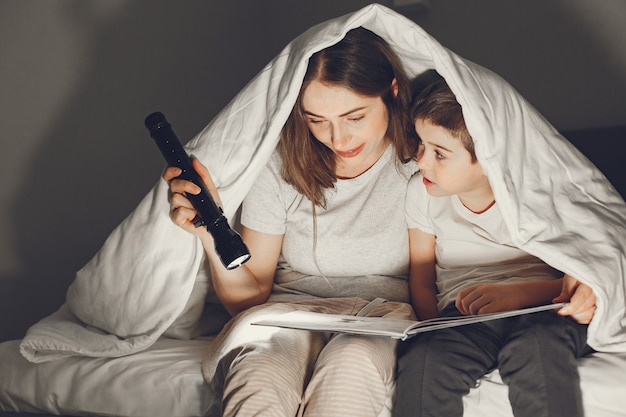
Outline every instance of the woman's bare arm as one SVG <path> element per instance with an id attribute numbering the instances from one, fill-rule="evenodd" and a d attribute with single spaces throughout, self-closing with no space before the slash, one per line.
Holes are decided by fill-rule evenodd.
<path id="1" fill-rule="evenodd" d="M 248 308 L 265 302 L 269 297 L 272 287 L 274 275 L 282 246 L 283 235 L 270 235 L 243 228 L 241 235 L 250 252 L 251 257 L 247 262 L 235 269 L 227 270 L 222 264 L 215 250 L 213 238 L 206 228 L 196 228 L 193 223 L 197 213 L 185 193 L 197 194 L 200 190 L 198 186 L 188 181 L 175 178 L 180 174 L 180 168 L 170 167 L 163 172 L 163 179 L 169 184 L 171 193 L 170 202 L 171 206 L 170 217 L 175 224 L 199 238 L 205 250 L 210 266 L 212 283 L 217 296 L 230 314 L 234 315 Z M 218 193 L 207 169 L 199 161 L 194 160 L 193 165 L 217 203 L 221 205 Z"/>

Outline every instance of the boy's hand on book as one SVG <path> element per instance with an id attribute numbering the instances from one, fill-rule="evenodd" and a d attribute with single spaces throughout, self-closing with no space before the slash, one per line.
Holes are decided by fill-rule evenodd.
<path id="1" fill-rule="evenodd" d="M 582 324 L 589 324 L 594 315 L 596 308 L 596 296 L 591 288 L 570 276 L 566 274 L 563 279 L 563 287 L 560 295 L 553 300 L 553 302 L 569 302 L 569 304 L 558 311 L 558 314 L 571 317 L 578 322 Z"/>
<path id="2" fill-rule="evenodd" d="M 463 315 L 470 315 L 492 313 L 519 309 L 525 307 L 524 303 L 520 296 L 520 292 L 516 290 L 514 285 L 496 284 L 485 283 L 476 285 L 465 289 L 460 292 L 456 299 L 456 307 Z"/>

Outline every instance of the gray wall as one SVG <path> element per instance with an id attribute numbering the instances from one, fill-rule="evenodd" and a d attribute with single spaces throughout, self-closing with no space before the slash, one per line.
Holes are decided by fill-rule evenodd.
<path id="1" fill-rule="evenodd" d="M 65 292 L 77 271 L 94 255 L 112 229 L 124 219 L 159 178 L 163 163 L 142 124 L 145 116 L 156 109 L 164 112 L 183 141 L 196 134 L 289 41 L 315 23 L 358 9 L 370 2 L 353 0 L 226 0 L 222 1 L 120 0 L 1 0 L 0 7 L 0 115 L 1 126 L 0 183 L 0 340 L 21 338 L 28 326 L 57 309 L 63 303 Z M 626 28 L 626 3 L 622 0 L 430 0 L 430 11 L 412 17 L 450 49 L 503 75 L 561 130 L 625 124 L 626 94 Z"/>
<path id="2" fill-rule="evenodd" d="M 601 127 L 626 124 L 626 0 L 430 0 L 432 11 L 424 15 L 423 26 L 443 44 L 462 56 L 493 70 L 509 81 L 558 128 L 564 130 Z"/>

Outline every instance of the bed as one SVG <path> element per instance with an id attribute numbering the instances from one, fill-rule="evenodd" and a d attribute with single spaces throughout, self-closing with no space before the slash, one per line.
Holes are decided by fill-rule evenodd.
<path id="1" fill-rule="evenodd" d="M 204 381 L 200 371 L 201 360 L 210 338 L 183 340 L 162 337 L 154 345 L 142 352 L 119 358 L 98 358 L 76 357 L 34 365 L 19 355 L 19 340 L 0 343 L 0 374 L 3 380 L 0 395 L 0 408 L 5 411 L 21 411 L 15 417 L 25 417 L 24 413 L 41 413 L 54 415 L 83 416 L 97 415 L 110 416 L 135 416 L 168 417 L 219 416 L 217 401 Z M 598 353 L 580 360 L 581 388 L 587 417 L 622 417 L 626 415 L 626 354 Z M 479 385 L 464 399 L 465 417 L 513 417 L 507 397 L 508 390 L 495 371 L 480 380 Z M 390 415 L 386 408 L 380 417 Z"/>
<path id="2" fill-rule="evenodd" d="M 539 251 L 572 276 L 583 277 L 598 295 L 598 310 L 590 327 L 590 341 L 600 351 L 579 361 L 586 417 L 626 417 L 626 302 L 624 276 L 598 281 L 587 273 L 591 264 L 599 276 L 617 275 L 613 271 L 624 271 L 625 189 L 620 157 L 614 151 L 616 143 L 626 138 L 626 127 L 558 133 L 500 78 L 441 46 L 413 22 L 378 4 L 315 26 L 290 43 L 206 128 L 185 146 L 219 175 L 215 177 L 228 219 L 236 219 L 238 208 L 253 180 L 275 147 L 278 134 L 299 88 L 307 55 L 338 40 L 349 27 L 365 26 L 387 38 L 406 62 L 412 76 L 435 68 L 449 83 L 462 105 L 472 103 L 473 113 L 465 114 L 470 133 L 486 138 L 484 143 L 477 142 L 476 151 L 491 179 L 497 175 L 496 198 L 509 208 L 509 220 L 536 234 L 547 233 L 554 228 L 549 206 L 532 214 L 532 205 L 520 205 L 506 193 L 507 188 L 532 179 L 514 170 L 526 156 L 518 148 L 505 153 L 510 159 L 490 160 L 489 150 L 502 145 L 494 140 L 505 130 L 510 136 L 523 135 L 523 140 L 533 140 L 532 147 L 554 157 L 550 160 L 540 160 L 542 170 L 551 168 L 552 159 L 573 168 L 567 178 L 585 192 L 572 210 L 584 209 L 588 201 L 605 201 L 607 203 L 592 213 L 581 231 L 597 237 L 602 256 L 596 254 L 595 248 L 577 246 L 564 259 L 554 255 L 550 237 L 529 240 L 531 253 Z M 201 247 L 193 238 L 172 225 L 167 215 L 167 188 L 160 180 L 134 211 L 111 234 L 95 257 L 78 272 L 68 291 L 66 303 L 56 312 L 31 327 L 23 339 L 0 343 L 0 412 L 87 416 L 216 416 L 220 414 L 217 400 L 203 379 L 200 368 L 208 345 L 228 316 L 215 303 Z M 512 417 L 506 390 L 496 370 L 482 378 L 465 400 L 465 417 Z M 388 406 L 379 417 L 388 416 L 394 388 L 389 386 Z M 612 219 L 605 229 L 595 218 Z M 538 196 L 532 193 L 523 196 L 533 202 Z M 531 206 L 531 214 L 517 208 Z M 562 178 L 550 178 L 558 186 Z M 568 156 L 564 160 L 554 156 L 560 154 Z"/>

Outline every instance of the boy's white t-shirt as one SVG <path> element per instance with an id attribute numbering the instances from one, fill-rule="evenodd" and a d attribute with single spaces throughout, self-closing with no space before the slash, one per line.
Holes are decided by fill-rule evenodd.
<path id="1" fill-rule="evenodd" d="M 406 200 L 406 215 L 408 228 L 415 228 L 436 236 L 436 268 L 438 295 L 438 306 L 440 310 L 454 301 L 461 290 L 479 283 L 496 282 L 516 282 L 534 280 L 550 280 L 558 278 L 563 275 L 541 260 L 519 249 L 513 244 L 499 209 L 497 203 L 481 214 L 474 213 L 465 207 L 457 196 L 434 197 L 429 195 L 420 175 L 416 174 L 409 182 Z"/>
<path id="2" fill-rule="evenodd" d="M 326 190 L 327 209 L 315 206 L 316 234 L 314 230 L 312 203 L 283 180 L 280 173 L 282 164 L 280 156 L 275 152 L 243 202 L 241 222 L 245 227 L 262 233 L 284 235 L 283 244 L 271 300 L 276 300 L 276 293 L 318 297 L 349 297 L 356 296 L 368 299 L 380 297 L 395 301 L 408 302 L 408 235 L 404 211 L 404 204 L 408 180 L 417 169 L 416 163 L 399 164 L 393 146 L 388 146 L 384 153 L 372 167 L 358 177 L 336 181 L 335 188 Z"/>

